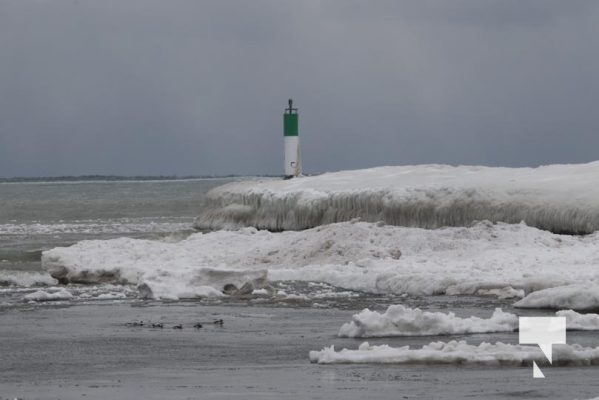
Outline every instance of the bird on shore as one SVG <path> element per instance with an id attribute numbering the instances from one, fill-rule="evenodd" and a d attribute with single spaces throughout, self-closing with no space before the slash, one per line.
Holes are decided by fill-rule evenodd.
<path id="1" fill-rule="evenodd" d="M 173 328 L 174 329 L 183 329 L 183 328 L 182 324 L 176 324 L 178 325 L 174 325 Z"/>
<path id="2" fill-rule="evenodd" d="M 161 323 L 152 323 L 151 326 L 153 328 L 163 328 L 163 324 Z"/>
<path id="3" fill-rule="evenodd" d="M 224 323 L 225 322 L 221 319 L 217 319 L 219 320 L 215 320 L 213 323 L 216 325 L 220 325 L 221 327 Z"/>
<path id="4" fill-rule="evenodd" d="M 203 327 L 203 326 L 202 324 L 198 322 L 198 324 L 197 322 L 194 326 L 194 328 L 199 329 Z"/>

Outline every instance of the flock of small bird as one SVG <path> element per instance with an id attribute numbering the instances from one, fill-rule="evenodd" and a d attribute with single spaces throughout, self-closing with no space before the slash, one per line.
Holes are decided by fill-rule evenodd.
<path id="1" fill-rule="evenodd" d="M 126 322 L 126 326 L 133 327 L 147 327 L 157 329 L 162 329 L 165 327 L 163 323 L 160 322 L 156 323 L 149 322 L 145 322 L 142 320 L 140 321 L 135 321 L 127 323 Z M 193 328 L 197 329 L 201 329 L 205 325 L 212 325 L 223 326 L 224 322 L 221 318 L 210 322 L 198 322 L 193 325 Z M 183 329 L 183 324 L 177 324 L 172 326 L 172 329 L 176 329 L 179 330 Z"/>

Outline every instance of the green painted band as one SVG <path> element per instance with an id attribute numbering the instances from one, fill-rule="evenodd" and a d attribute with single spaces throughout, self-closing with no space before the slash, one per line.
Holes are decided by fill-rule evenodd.
<path id="1" fill-rule="evenodd" d="M 299 132 L 298 125 L 298 114 L 284 114 L 284 136 L 298 136 Z"/>

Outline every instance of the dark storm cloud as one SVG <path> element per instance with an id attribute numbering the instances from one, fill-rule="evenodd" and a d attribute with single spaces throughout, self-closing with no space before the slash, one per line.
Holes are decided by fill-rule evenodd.
<path id="1" fill-rule="evenodd" d="M 599 3 L 592 1 L 503 0 L 405 1 L 158 1 L 16 1 L 0 0 L 0 176 L 106 173 L 123 174 L 173 174 L 281 173 L 282 157 L 281 112 L 291 95 L 300 109 L 300 128 L 305 169 L 312 172 L 380 165 L 430 162 L 521 166 L 560 162 L 579 162 L 598 159 L 599 127 L 595 109 L 599 99 L 598 61 Z"/>

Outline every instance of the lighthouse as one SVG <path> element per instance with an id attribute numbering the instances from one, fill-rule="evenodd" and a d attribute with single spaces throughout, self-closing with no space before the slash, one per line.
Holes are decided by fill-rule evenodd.
<path id="1" fill-rule="evenodd" d="M 299 144 L 298 115 L 297 108 L 293 108 L 293 100 L 289 98 L 288 103 L 289 107 L 285 109 L 284 118 L 284 145 L 285 165 L 284 170 L 286 180 L 294 177 L 300 176 L 302 172 L 301 165 L 301 161 Z"/>

